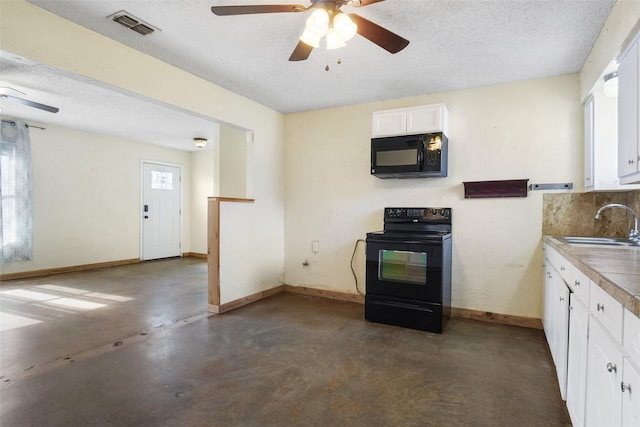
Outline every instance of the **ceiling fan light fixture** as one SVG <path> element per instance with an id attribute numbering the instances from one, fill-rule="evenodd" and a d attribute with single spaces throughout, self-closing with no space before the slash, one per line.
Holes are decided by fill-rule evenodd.
<path id="1" fill-rule="evenodd" d="M 305 30 L 311 32 L 319 38 L 325 36 L 329 28 L 329 15 L 325 9 L 316 9 L 306 21 L 306 25 Z"/>
<path id="2" fill-rule="evenodd" d="M 346 46 L 345 42 L 339 38 L 339 36 L 335 28 L 330 28 L 326 35 L 326 49 L 329 50 L 340 48 Z"/>
<path id="3" fill-rule="evenodd" d="M 304 43 L 314 48 L 318 48 L 321 37 L 320 35 L 320 37 L 316 35 L 312 32 L 307 29 L 306 28 L 302 35 L 299 39 Z"/>
<path id="4" fill-rule="evenodd" d="M 357 25 L 345 14 L 340 12 L 334 16 L 333 21 L 333 27 L 337 33 L 337 37 L 344 42 L 349 40 L 354 37 L 357 32 Z"/>

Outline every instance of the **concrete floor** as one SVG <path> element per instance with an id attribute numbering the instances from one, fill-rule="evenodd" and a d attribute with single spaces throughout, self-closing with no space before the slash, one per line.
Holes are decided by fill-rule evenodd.
<path id="1" fill-rule="evenodd" d="M 281 294 L 220 316 L 206 315 L 206 264 L 200 259 L 178 259 L 3 283 L 0 289 L 0 311 L 42 322 L 1 331 L 0 426 L 275 426 L 300 425 L 347 426 L 556 426 L 571 425 L 565 406 L 560 398 L 553 368 L 542 331 L 453 318 L 442 335 L 365 322 L 362 305 L 291 294 Z M 12 317 L 3 326 L 19 325 L 20 318 Z M 78 305 L 77 300 L 104 306 Z"/>

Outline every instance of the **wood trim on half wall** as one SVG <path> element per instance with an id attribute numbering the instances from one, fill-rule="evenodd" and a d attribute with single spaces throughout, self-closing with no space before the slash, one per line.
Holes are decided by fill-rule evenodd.
<path id="1" fill-rule="evenodd" d="M 209 312 L 217 314 L 221 314 L 249 304 L 269 297 L 280 293 L 284 292 L 284 284 L 276 287 L 250 295 L 230 302 L 218 305 L 208 304 L 207 308 Z"/>
<path id="2" fill-rule="evenodd" d="M 220 202 L 229 202 L 254 203 L 253 199 L 226 198 L 222 197 L 210 197 L 208 200 L 207 224 L 208 264 L 208 304 L 209 310 L 215 313 L 219 313 L 211 308 L 214 307 L 221 308 L 220 299 Z"/>

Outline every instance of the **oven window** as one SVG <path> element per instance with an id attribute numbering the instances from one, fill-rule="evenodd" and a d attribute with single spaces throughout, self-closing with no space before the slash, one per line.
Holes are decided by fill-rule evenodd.
<path id="1" fill-rule="evenodd" d="M 376 166 L 380 167 L 383 166 L 395 166 L 416 165 L 417 163 L 418 149 L 403 149 L 400 150 L 376 151 Z"/>
<path id="2" fill-rule="evenodd" d="M 427 267 L 427 254 L 422 252 L 396 251 L 392 250 L 379 250 L 379 267 L 378 278 L 382 281 L 391 281 L 408 283 L 420 285 L 426 285 Z"/>

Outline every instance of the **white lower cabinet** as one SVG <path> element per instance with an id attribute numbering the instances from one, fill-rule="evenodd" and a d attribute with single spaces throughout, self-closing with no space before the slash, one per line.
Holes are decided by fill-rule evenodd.
<path id="1" fill-rule="evenodd" d="M 574 427 L 584 427 L 585 421 L 586 384 L 587 374 L 587 353 L 589 312 L 587 307 L 577 298 L 575 294 L 571 294 L 569 318 L 569 339 L 567 371 L 567 382 L 566 401 L 569 414 Z"/>
<path id="2" fill-rule="evenodd" d="M 621 412 L 622 394 L 620 388 L 622 377 L 623 355 L 611 338 L 607 334 L 599 322 L 592 317 L 589 326 L 587 376 L 588 386 L 586 396 L 586 426 L 601 427 L 615 427 L 621 425 Z"/>
<path id="3" fill-rule="evenodd" d="M 559 274 L 548 260 L 545 267 L 545 289 L 543 325 L 554 364 L 556 368 L 561 396 L 563 400 L 566 399 L 567 363 L 568 341 L 569 311 L 569 290 Z"/>
<path id="4" fill-rule="evenodd" d="M 640 427 L 640 318 L 623 306 L 554 249 L 545 245 L 545 279 L 543 321 L 544 329 L 556 369 L 562 398 L 566 400 L 567 408 L 574 427 Z"/>
<path id="5" fill-rule="evenodd" d="M 623 378 L 620 386 L 620 390 L 622 394 L 622 427 L 640 427 L 640 373 L 632 364 L 630 358 L 625 358 L 623 370 Z"/>

